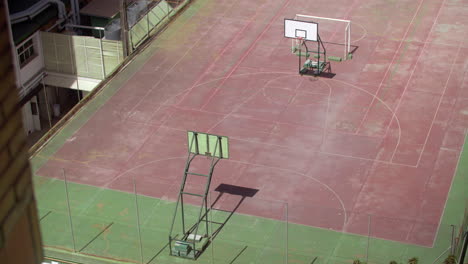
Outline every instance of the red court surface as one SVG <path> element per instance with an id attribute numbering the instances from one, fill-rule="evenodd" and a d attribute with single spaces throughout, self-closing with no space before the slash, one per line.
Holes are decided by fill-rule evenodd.
<path id="1" fill-rule="evenodd" d="M 183 172 L 187 151 L 187 130 L 224 135 L 230 138 L 230 159 L 220 161 L 215 170 L 212 189 L 223 183 L 258 189 L 257 199 L 287 201 L 289 222 L 362 234 L 367 234 L 366 216 L 372 214 L 375 237 L 431 247 L 434 241 L 468 126 L 467 31 L 466 1 L 417 0 L 381 1 L 374 0 L 308 1 L 304 0 L 218 1 L 198 0 L 149 46 L 151 57 L 59 150 L 39 171 L 39 175 L 59 177 L 64 167 L 71 181 L 132 192 L 132 176 L 137 179 L 139 193 L 175 201 Z M 297 74 L 297 57 L 291 53 L 291 40 L 283 38 L 283 19 L 294 18 L 296 13 L 352 20 L 351 44 L 357 46 L 353 60 L 331 63 L 335 78 L 319 78 Z M 341 40 L 342 34 L 334 24 L 320 24 L 319 33 L 324 41 L 332 42 Z M 260 207 L 246 213 L 264 216 Z"/>

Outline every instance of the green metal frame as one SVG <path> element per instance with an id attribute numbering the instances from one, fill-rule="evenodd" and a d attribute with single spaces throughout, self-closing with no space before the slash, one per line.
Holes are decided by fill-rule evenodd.
<path id="1" fill-rule="evenodd" d="M 326 50 L 324 45 L 319 35 L 318 36 L 318 40 L 316 41 L 317 47 L 316 51 L 309 51 L 309 50 L 305 41 L 304 40 L 298 50 L 299 64 L 299 72 L 301 75 L 306 74 L 311 70 L 314 70 L 313 75 L 319 75 L 326 69 L 328 64 L 327 59 Z M 306 54 L 305 53 L 306 60 L 304 64 L 302 64 L 302 46 L 306 47 L 305 48 Z M 316 55 L 311 58 L 310 53 L 316 53 Z M 312 58 L 316 58 L 318 60 L 313 62 Z M 323 57 L 323 60 L 320 59 Z"/>
<path id="2" fill-rule="evenodd" d="M 211 183 L 214 168 L 221 159 L 227 159 L 229 156 L 229 146 L 227 137 L 203 133 L 188 131 L 188 155 L 184 171 L 184 175 L 182 180 L 169 234 L 169 241 L 170 255 L 180 257 L 192 259 L 197 259 L 204 250 L 210 244 L 213 234 L 209 234 L 208 219 L 208 195 Z M 184 208 L 184 195 L 188 195 L 201 198 L 201 205 L 197 220 L 194 225 L 187 229 Z M 189 176 L 200 177 L 206 177 L 204 193 L 200 194 L 185 192 L 186 183 Z M 208 174 L 195 173 L 190 171 L 190 166 L 193 160 L 201 156 L 207 157 L 211 159 Z M 182 229 L 180 234 L 174 232 L 174 227 L 177 217 L 179 206 L 180 206 Z M 196 241 L 196 237 L 203 234 L 198 234 L 201 222 L 205 222 L 205 230 L 200 241 Z M 189 235 L 193 235 L 193 240 L 189 239 Z"/>

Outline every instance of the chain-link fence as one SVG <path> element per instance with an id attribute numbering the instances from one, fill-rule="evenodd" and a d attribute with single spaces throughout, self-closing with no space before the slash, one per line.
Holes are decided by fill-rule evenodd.
<path id="1" fill-rule="evenodd" d="M 127 15 L 128 13 L 129 33 L 129 40 L 132 52 L 136 48 L 153 34 L 159 30 L 169 22 L 171 17 L 177 13 L 183 7 L 191 1 L 189 0 L 160 0 L 156 1 L 140 0 L 132 3 L 128 8 Z"/>

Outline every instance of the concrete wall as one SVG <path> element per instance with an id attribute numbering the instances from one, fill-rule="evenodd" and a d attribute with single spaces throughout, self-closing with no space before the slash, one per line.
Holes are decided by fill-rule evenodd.
<path id="1" fill-rule="evenodd" d="M 31 172 L 28 161 L 28 154 L 22 122 L 21 109 L 18 105 L 18 91 L 16 87 L 13 60 L 8 32 L 9 28 L 6 22 L 7 15 L 6 6 L 6 0 L 1 0 L 0 5 L 0 121 L 0 263 L 5 264 L 30 264 L 41 263 L 43 258 L 42 247 L 36 204 L 33 193 Z"/>

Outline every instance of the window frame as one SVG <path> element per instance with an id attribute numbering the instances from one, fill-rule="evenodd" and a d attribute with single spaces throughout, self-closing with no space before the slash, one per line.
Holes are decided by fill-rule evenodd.
<path id="1" fill-rule="evenodd" d="M 18 62 L 21 69 L 25 66 L 36 57 L 37 57 L 37 54 L 35 48 L 35 41 L 31 37 L 30 39 L 24 42 L 19 46 L 17 48 L 17 54 Z"/>

